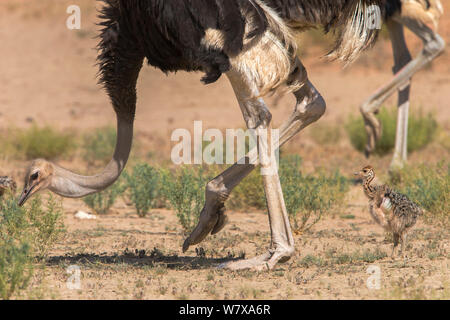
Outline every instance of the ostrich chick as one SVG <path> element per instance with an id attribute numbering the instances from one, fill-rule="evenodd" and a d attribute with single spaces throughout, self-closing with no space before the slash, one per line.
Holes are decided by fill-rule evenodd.
<path id="1" fill-rule="evenodd" d="M 14 193 L 16 189 L 16 184 L 14 180 L 13 179 L 6 176 L 0 176 L 0 197 L 4 195 L 8 190 Z"/>
<path id="2" fill-rule="evenodd" d="M 416 223 L 418 216 L 422 215 L 423 211 L 418 205 L 413 202 L 406 196 L 391 189 L 386 185 L 371 185 L 375 175 L 373 168 L 370 166 L 366 166 L 360 171 L 354 174 L 363 179 L 363 186 L 364 192 L 369 200 L 369 211 L 374 220 L 388 232 L 393 233 L 394 243 L 392 253 L 393 258 L 400 239 L 401 239 L 401 246 L 402 256 L 405 256 L 406 243 L 407 233 Z"/>

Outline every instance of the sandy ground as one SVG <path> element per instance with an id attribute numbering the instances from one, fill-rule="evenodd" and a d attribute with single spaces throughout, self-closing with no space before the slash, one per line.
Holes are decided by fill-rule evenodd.
<path id="1" fill-rule="evenodd" d="M 365 201 L 361 201 L 362 190 L 354 187 L 347 197 L 349 205 L 336 212 L 335 218 L 329 218 L 316 225 L 312 232 L 295 236 L 296 254 L 288 263 L 280 264 L 275 270 L 268 272 L 241 271 L 235 272 L 217 269 L 219 263 L 244 256 L 251 257 L 264 252 L 269 243 L 269 232 L 266 214 L 260 212 L 230 213 L 230 222 L 223 232 L 204 241 L 197 250 L 193 248 L 184 255 L 179 250 L 185 238 L 173 212 L 165 210 L 153 210 L 149 217 L 144 219 L 138 218 L 132 209 L 117 205 L 113 213 L 93 221 L 79 221 L 70 214 L 79 207 L 79 203 L 65 201 L 67 234 L 52 252 L 44 270 L 38 270 L 31 287 L 24 297 L 62 299 L 267 299 L 413 299 L 449 298 L 449 236 L 448 231 L 419 223 L 412 234 L 406 259 L 385 257 L 390 254 L 392 246 L 380 228 L 369 218 Z M 79 266 L 81 271 L 81 288 L 76 290 L 67 289 L 67 268 L 73 265 Z M 375 267 L 380 269 L 380 290 L 368 289 L 367 282 L 370 276 L 367 269 Z M 347 260 L 349 255 L 354 257 L 352 261 Z"/>
<path id="2" fill-rule="evenodd" d="M 353 186 L 346 201 L 347 205 L 332 217 L 320 222 L 311 233 L 296 236 L 296 256 L 272 272 L 232 272 L 215 269 L 216 265 L 228 257 L 251 256 L 263 253 L 269 242 L 267 216 L 262 212 L 230 212 L 230 224 L 220 234 L 205 240 L 197 254 L 194 247 L 185 254 L 180 253 L 184 237 L 172 211 L 154 210 L 146 219 L 140 219 L 123 203 L 116 204 L 112 213 L 93 221 L 80 221 L 73 218 L 74 211 L 85 208 L 80 200 L 64 200 L 66 235 L 51 252 L 48 264 L 41 270 L 37 270 L 31 287 L 24 297 L 76 299 L 125 299 L 129 298 L 158 299 L 176 298 L 181 299 L 310 299 L 314 298 L 349 299 L 420 298 L 449 297 L 448 231 L 420 223 L 412 236 L 409 259 L 393 261 L 386 257 L 372 263 L 357 261 L 339 263 L 333 257 L 339 254 L 379 250 L 389 254 L 391 245 L 379 227 L 368 216 L 367 204 L 360 187 Z M 1 41 L 0 78 L 0 133 L 7 135 L 9 128 L 48 124 L 60 129 L 73 129 L 80 133 L 101 126 L 115 124 L 114 113 L 103 90 L 97 85 L 95 61 L 96 31 L 94 1 L 31 1 L 5 0 L 0 2 L 0 37 Z M 153 151 L 166 160 L 171 152 L 170 135 L 175 128 L 192 129 L 194 120 L 202 120 L 204 128 L 241 128 L 245 125 L 230 86 L 225 78 L 205 87 L 199 81 L 201 75 L 181 72 L 167 77 L 157 70 L 147 67 L 142 70 L 138 87 L 139 97 L 136 122 L 136 139 L 144 152 Z M 320 58 L 327 50 L 302 43 L 303 60 L 311 80 L 327 100 L 328 108 L 319 125 L 341 125 L 350 114 L 359 116 L 358 106 L 375 90 L 391 78 L 392 59 L 388 42 L 381 40 L 373 50 L 364 55 L 358 63 L 344 70 L 339 64 L 327 62 Z M 449 51 L 413 79 L 412 107 L 434 112 L 447 138 L 450 127 L 450 112 L 447 106 L 450 96 L 450 56 Z M 311 137 L 313 130 L 305 130 L 286 147 L 287 151 L 302 156 L 306 170 L 322 167 L 333 169 L 338 168 L 347 175 L 368 162 L 362 155 L 354 151 L 345 136 L 337 145 L 318 145 Z M 436 142 L 425 149 L 410 155 L 410 163 L 432 163 L 449 159 L 449 151 Z M 66 7 L 75 3 L 82 7 L 82 30 L 72 31 L 65 28 Z M 0 174 L 11 175 L 20 181 L 27 162 L 1 159 Z M 294 102 L 292 97 L 284 97 L 278 106 L 271 109 L 276 126 L 289 116 Z M 82 290 L 69 290 L 66 286 L 68 265 L 80 265 L 82 273 Z M 369 290 L 366 285 L 368 267 L 373 264 L 381 267 L 381 290 Z M 386 173 L 391 156 L 370 158 L 370 163 Z M 440 32 L 450 44 L 450 19 L 447 13 L 442 22 Z M 66 166 L 86 172 L 86 165 L 79 160 L 71 161 L 62 160 Z M 308 265 L 304 259 L 309 254 L 325 261 L 325 265 Z M 408 39 L 415 54 L 420 48 L 420 43 L 408 32 Z M 396 98 L 391 98 L 385 105 L 393 107 Z M 443 0 L 446 10 L 450 10 L 449 2 Z M 353 214 L 354 219 L 341 218 Z"/>

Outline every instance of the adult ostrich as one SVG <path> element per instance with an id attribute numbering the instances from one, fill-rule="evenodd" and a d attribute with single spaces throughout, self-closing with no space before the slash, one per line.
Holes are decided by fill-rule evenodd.
<path id="1" fill-rule="evenodd" d="M 393 71 L 395 75 L 388 83 L 380 88 L 366 101 L 362 105 L 360 109 L 365 121 L 365 126 L 368 138 L 365 150 L 367 157 L 373 152 L 377 141 L 381 138 L 382 128 L 380 122 L 375 116 L 385 100 L 398 91 L 398 116 L 394 155 L 389 169 L 394 170 L 403 167 L 407 159 L 407 145 L 408 117 L 410 102 L 411 77 L 440 55 L 445 50 L 445 42 L 437 33 L 439 19 L 443 13 L 443 8 L 440 0 L 398 0 L 388 2 L 386 9 L 395 13 L 388 16 L 386 23 L 393 49 L 394 63 Z M 412 59 L 404 36 L 404 27 L 410 30 L 422 40 L 424 47 L 416 58 Z"/>
<path id="2" fill-rule="evenodd" d="M 275 164 L 274 151 L 300 131 L 321 117 L 325 111 L 325 101 L 307 78 L 306 70 L 295 55 L 296 45 L 291 34 L 295 29 L 300 30 L 319 25 L 338 31 L 334 56 L 348 62 L 356 58 L 359 53 L 375 41 L 377 33 L 373 23 L 374 5 L 382 9 L 377 11 L 384 14 L 385 0 L 137 0 L 105 0 L 101 14 L 103 30 L 100 35 L 99 54 L 100 80 L 110 97 L 117 116 L 118 137 L 112 160 L 101 173 L 94 176 L 82 176 L 44 160 L 34 160 L 25 176 L 25 185 L 19 201 L 21 205 L 32 195 L 40 190 L 47 189 L 64 197 L 78 198 L 101 191 L 116 181 L 126 164 L 131 149 L 136 101 L 136 82 L 145 57 L 152 66 L 167 72 L 180 70 L 204 72 L 203 83 L 215 82 L 224 72 L 229 79 L 234 90 L 247 126 L 258 134 L 257 147 L 246 156 L 247 164 L 235 164 L 206 185 L 206 202 L 201 214 L 199 223 L 183 245 L 183 251 L 200 242 L 209 234 L 219 232 L 226 222 L 224 203 L 232 189 L 261 162 L 264 188 L 266 195 L 271 233 L 271 244 L 268 253 L 254 259 L 230 262 L 223 266 L 232 269 L 271 269 L 279 262 L 287 261 L 294 254 L 294 242 L 284 201 L 277 170 L 270 170 Z M 278 142 L 273 141 L 270 133 L 271 115 L 262 98 L 266 94 L 283 87 L 294 94 L 297 101 L 291 116 L 280 128 L 280 138 Z"/>

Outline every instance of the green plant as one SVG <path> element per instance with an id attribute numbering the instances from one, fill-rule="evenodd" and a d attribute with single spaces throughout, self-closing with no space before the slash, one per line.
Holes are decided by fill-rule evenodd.
<path id="1" fill-rule="evenodd" d="M 442 147 L 446 149 L 446 151 L 450 152 L 450 130 L 441 129 L 440 131 L 439 129 L 438 139 L 439 143 Z"/>
<path id="2" fill-rule="evenodd" d="M 341 139 L 342 135 L 342 131 L 341 126 L 334 124 L 329 123 L 325 124 L 318 123 L 320 124 L 315 124 L 311 127 L 310 131 L 311 133 L 311 137 L 314 142 L 319 145 L 333 145 L 338 143 Z"/>
<path id="3" fill-rule="evenodd" d="M 30 248 L 26 242 L 17 243 L 12 238 L 4 238 L 0 242 L 0 298 L 4 300 L 10 299 L 14 292 L 19 289 L 23 289 L 27 287 L 33 271 L 31 260 L 29 256 Z"/>
<path id="4" fill-rule="evenodd" d="M 243 179 L 241 183 L 237 186 L 235 188 L 231 194 L 230 198 L 227 202 L 227 204 L 231 209 L 240 210 L 252 209 L 252 208 L 261 210 L 266 208 L 266 203 L 263 185 L 263 181 L 259 170 L 256 169 Z"/>
<path id="5" fill-rule="evenodd" d="M 113 185 L 102 191 L 85 197 L 83 198 L 83 202 L 97 214 L 107 214 L 112 206 L 113 206 L 117 198 L 125 192 L 126 187 L 121 178 L 119 178 Z"/>
<path id="6" fill-rule="evenodd" d="M 383 291 L 383 299 L 398 300 L 449 300 L 449 291 L 448 287 L 443 286 L 438 289 L 429 289 L 424 283 L 423 275 L 415 279 L 412 276 L 406 279 L 402 277 L 400 279 L 392 281 L 390 287 Z"/>
<path id="7" fill-rule="evenodd" d="M 191 167 L 185 166 L 180 168 L 175 172 L 171 172 L 168 170 L 162 170 L 162 190 L 164 195 L 176 213 L 180 223 L 185 231 L 186 232 L 191 232 L 198 222 L 199 216 L 205 200 L 205 186 L 209 178 L 204 174 L 204 170 L 201 167 L 197 169 Z"/>
<path id="8" fill-rule="evenodd" d="M 430 113 L 424 116 L 423 112 L 410 114 L 408 125 L 408 152 L 412 152 L 421 149 L 432 141 L 436 135 L 438 126 L 434 116 Z M 374 153 L 379 155 L 383 155 L 387 154 L 393 150 L 395 146 L 395 142 L 397 121 L 397 110 L 394 109 L 390 110 L 382 108 L 377 116 L 381 123 L 382 127 L 382 135 L 376 145 Z M 357 151 L 364 152 L 367 138 L 363 119 L 360 117 L 351 116 L 347 122 L 345 128 L 352 144 Z"/>
<path id="9" fill-rule="evenodd" d="M 304 257 L 298 262 L 299 266 L 308 268 L 312 266 L 314 266 L 321 267 L 326 265 L 326 264 L 321 257 L 317 257 L 313 255 L 309 254 Z"/>
<path id="10" fill-rule="evenodd" d="M 408 131 L 408 152 L 412 152 L 418 150 L 422 148 L 433 141 L 437 134 L 439 126 L 433 114 L 429 113 L 425 116 L 421 110 L 418 114 L 412 113 L 409 118 Z"/>
<path id="11" fill-rule="evenodd" d="M 32 254 L 40 259 L 45 258 L 47 251 L 57 240 L 64 230 L 63 220 L 63 214 L 62 203 L 50 195 L 45 205 L 39 196 L 34 197 L 26 207 L 19 207 L 15 198 L 11 195 L 0 202 L 0 232 L 14 239 L 23 240 L 30 244 L 32 250 Z"/>
<path id="12" fill-rule="evenodd" d="M 116 141 L 117 134 L 115 128 L 111 126 L 106 126 L 108 127 L 98 128 L 94 132 L 84 135 L 83 152 L 83 159 L 92 165 L 97 163 L 101 165 L 105 164 L 110 160 L 113 153 Z"/>
<path id="13" fill-rule="evenodd" d="M 36 258 L 40 260 L 46 257 L 47 252 L 57 240 L 64 229 L 62 221 L 62 206 L 52 197 L 49 198 L 46 207 L 43 207 L 42 201 L 40 197 L 35 197 L 27 207 L 19 207 L 16 200 L 13 196 L 9 196 L 0 201 L 0 298 L 5 299 L 9 299 L 16 291 L 27 287 L 28 283 L 33 271 L 33 263 Z"/>
<path id="14" fill-rule="evenodd" d="M 125 178 L 127 182 L 127 188 L 129 197 L 137 210 L 137 214 L 141 217 L 145 217 L 149 209 L 153 207 L 157 198 L 159 195 L 159 172 L 146 163 L 142 164 L 138 164 L 133 167 L 132 174 L 125 173 Z"/>
<path id="15" fill-rule="evenodd" d="M 63 212 L 62 203 L 50 195 L 46 205 L 44 206 L 40 197 L 35 198 L 27 209 L 27 215 L 31 228 L 35 231 L 31 241 L 32 248 L 35 255 L 40 258 L 45 258 L 48 251 L 60 237 L 64 230 L 64 225 L 62 220 L 63 216 Z"/>
<path id="16" fill-rule="evenodd" d="M 407 166 L 396 173 L 396 175 L 392 176 L 390 182 L 396 189 L 405 194 L 413 201 L 419 204 L 425 211 L 425 221 L 432 222 L 437 219 L 446 225 L 450 225 L 450 164 L 442 162 L 439 165 L 433 166 L 423 164 L 416 167 Z"/>
<path id="17" fill-rule="evenodd" d="M 332 175 L 327 175 L 319 170 L 317 176 L 307 175 L 303 175 L 300 170 L 301 162 L 301 158 L 297 156 L 290 156 L 280 160 L 280 180 L 283 190 L 285 200 L 286 208 L 292 222 L 295 232 L 301 232 L 309 230 L 312 226 L 316 224 L 328 210 L 342 203 L 346 192 L 348 191 L 348 180 L 337 172 Z"/>
<path id="18" fill-rule="evenodd" d="M 384 259 L 388 255 L 382 251 L 378 247 L 374 250 L 367 249 L 363 251 L 358 250 L 352 253 L 341 253 L 335 249 L 331 249 L 326 252 L 326 255 L 331 265 L 338 264 L 336 265 L 354 263 L 359 262 L 372 263 L 378 260 Z"/>
<path id="19" fill-rule="evenodd" d="M 75 147 L 75 140 L 72 134 L 59 132 L 48 126 L 41 128 L 35 125 L 30 128 L 25 130 L 12 130 L 7 140 L 2 143 L 5 147 L 6 152 L 20 158 L 33 159 L 38 158 L 53 159 L 68 155 Z"/>

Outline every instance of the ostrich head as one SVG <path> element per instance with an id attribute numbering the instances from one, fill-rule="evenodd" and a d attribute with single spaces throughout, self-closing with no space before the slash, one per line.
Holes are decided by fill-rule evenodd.
<path id="1" fill-rule="evenodd" d="M 45 160 L 39 159 L 33 161 L 27 171 L 24 182 L 24 187 L 21 195 L 19 199 L 19 205 L 21 206 L 34 194 L 42 190 L 49 188 L 51 184 L 54 173 L 54 168 L 52 164 Z"/>
<path id="2" fill-rule="evenodd" d="M 22 205 L 33 195 L 38 192 L 46 189 L 63 197 L 74 198 L 81 198 L 91 194 L 99 192 L 105 189 L 114 183 L 119 177 L 127 162 L 131 148 L 133 135 L 133 123 L 122 118 L 118 117 L 118 133 L 115 150 L 111 160 L 101 173 L 91 176 L 86 176 L 77 174 L 56 164 L 40 159 L 34 160 L 27 171 L 24 181 L 24 188 L 18 203 Z"/>
<path id="3" fill-rule="evenodd" d="M 354 175 L 365 180 L 372 180 L 375 176 L 374 170 L 373 167 L 369 166 L 366 166 L 359 171 L 354 173 Z"/>

